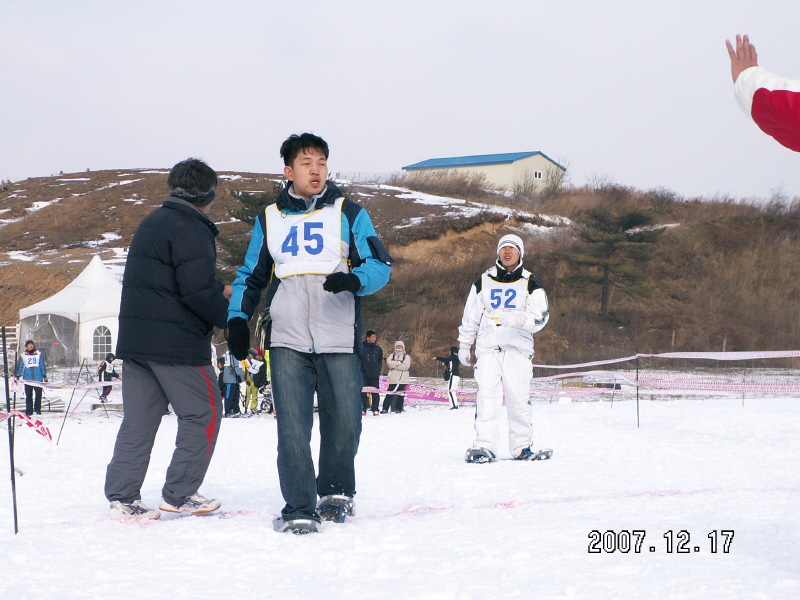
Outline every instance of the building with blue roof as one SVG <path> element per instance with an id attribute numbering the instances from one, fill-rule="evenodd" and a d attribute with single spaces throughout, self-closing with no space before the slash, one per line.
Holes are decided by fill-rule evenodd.
<path id="1" fill-rule="evenodd" d="M 516 186 L 525 183 L 532 184 L 536 187 L 544 186 L 548 178 L 555 176 L 561 177 L 566 168 L 539 151 L 507 153 L 429 159 L 402 167 L 405 172 L 412 176 L 417 173 L 425 173 L 439 171 L 452 171 L 469 174 L 480 173 L 484 175 L 488 184 L 496 188 L 513 190 Z"/>

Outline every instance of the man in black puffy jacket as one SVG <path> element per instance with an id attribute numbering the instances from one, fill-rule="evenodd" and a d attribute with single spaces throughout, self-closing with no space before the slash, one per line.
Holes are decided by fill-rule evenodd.
<path id="1" fill-rule="evenodd" d="M 222 414 L 221 401 L 214 382 L 210 342 L 214 327 L 226 328 L 230 286 L 224 286 L 216 276 L 216 250 L 214 238 L 219 232 L 207 215 L 215 195 L 218 175 L 199 159 L 186 159 L 173 167 L 167 180 L 172 192 L 161 206 L 144 218 L 134 235 L 128 254 L 123 282 L 116 356 L 124 360 L 123 398 L 124 415 L 106 477 L 105 494 L 111 504 L 111 517 L 157 520 L 161 513 L 142 504 L 140 493 L 157 431 L 169 403 L 178 418 L 176 448 L 167 472 L 160 505 L 161 511 L 197 513 L 212 512 L 220 507 L 220 501 L 205 498 L 198 493 L 213 454 Z"/>
<path id="2" fill-rule="evenodd" d="M 383 352 L 380 346 L 377 345 L 377 336 L 375 332 L 371 330 L 366 333 L 365 341 L 362 345 L 360 356 L 362 373 L 365 387 L 370 387 L 379 388 L 379 380 L 383 364 Z M 372 393 L 362 393 L 362 414 L 365 415 L 367 411 L 372 410 L 374 416 L 379 415 L 380 405 L 380 395 L 374 392 Z"/>

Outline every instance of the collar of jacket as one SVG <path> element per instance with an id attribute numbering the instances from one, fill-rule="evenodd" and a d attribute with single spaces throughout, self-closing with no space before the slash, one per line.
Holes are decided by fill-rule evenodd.
<path id="1" fill-rule="evenodd" d="M 278 208 L 281 212 L 300 213 L 306 213 L 309 209 L 309 205 L 303 197 L 297 196 L 289 192 L 291 186 L 291 182 L 287 181 L 276 202 Z M 335 185 L 328 181 L 322 194 L 312 197 L 312 203 L 315 199 L 314 207 L 316 211 L 324 206 L 333 204 L 343 194 Z"/>
<path id="2" fill-rule="evenodd" d="M 169 196 L 165 200 L 162 207 L 181 211 L 189 215 L 202 221 L 209 229 L 215 237 L 219 234 L 219 231 L 206 215 L 195 206 L 189 202 L 173 196 Z"/>
<path id="3" fill-rule="evenodd" d="M 490 277 L 500 282 L 507 283 L 514 282 L 518 280 L 522 277 L 523 267 L 521 262 L 514 270 L 510 271 L 504 269 L 498 260 L 494 267 L 495 271 L 494 275 L 490 273 Z"/>

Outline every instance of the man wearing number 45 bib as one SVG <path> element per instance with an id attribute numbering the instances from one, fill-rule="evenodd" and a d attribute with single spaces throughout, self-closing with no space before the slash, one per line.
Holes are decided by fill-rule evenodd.
<path id="1" fill-rule="evenodd" d="M 360 297 L 378 291 L 388 282 L 392 259 L 378 238 L 366 210 L 345 198 L 327 178 L 328 145 L 323 139 L 308 133 L 286 139 L 281 148 L 287 185 L 274 205 L 270 205 L 256 220 L 243 266 L 238 269 L 229 310 L 228 348 L 238 360 L 245 357 L 250 344 L 248 322 L 258 306 L 262 290 L 267 288 L 266 301 L 270 321 L 266 328 L 265 348 L 270 350 L 273 395 L 277 417 L 278 441 L 278 471 L 281 489 L 286 504 L 273 524 L 276 532 L 315 533 L 321 520 L 341 522 L 354 513 L 355 478 L 354 463 L 361 432 L 361 397 L 362 379 L 358 349 L 361 337 Z M 319 473 L 316 477 L 310 442 L 313 424 L 315 391 L 317 396 L 320 433 Z"/>
<path id="2" fill-rule="evenodd" d="M 523 241 L 514 234 L 501 237 L 497 247 L 497 263 L 473 282 L 466 304 L 459 332 L 459 361 L 468 367 L 471 363 L 470 348 L 475 343 L 476 362 L 474 372 L 478 386 L 475 423 L 476 437 L 472 448 L 467 451 L 466 462 L 483 463 L 495 460 L 499 438 L 499 417 L 505 393 L 509 425 L 509 448 L 514 459 L 533 460 L 549 457 L 548 451 L 536 452 L 531 449 L 532 437 L 531 409 L 529 399 L 532 370 L 531 360 L 534 354 L 533 334 L 545 326 L 549 317 L 547 297 L 538 280 L 521 265 L 524 253 Z"/>

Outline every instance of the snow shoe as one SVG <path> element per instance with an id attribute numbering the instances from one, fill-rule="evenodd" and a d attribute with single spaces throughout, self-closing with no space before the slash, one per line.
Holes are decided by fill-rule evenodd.
<path id="1" fill-rule="evenodd" d="M 321 498 L 317 504 L 317 512 L 323 520 L 338 523 L 344 523 L 347 516 L 354 516 L 355 512 L 355 506 L 352 498 L 345 495 L 328 495 Z"/>
<path id="2" fill-rule="evenodd" d="M 533 456 L 530 460 L 535 460 L 533 461 L 542 460 L 548 460 L 552 457 L 553 453 L 553 449 L 541 449 L 535 452 Z"/>
<path id="3" fill-rule="evenodd" d="M 297 535 L 301 535 L 320 532 L 320 530 L 318 522 L 312 519 L 298 519 L 284 520 L 283 517 L 276 517 L 273 521 L 273 527 L 276 532 L 283 533 L 291 533 Z"/>
<path id="4" fill-rule="evenodd" d="M 541 449 L 537 451 L 530 450 L 532 449 L 528 447 L 522 450 L 519 456 L 516 457 L 515 460 L 522 460 L 531 461 L 546 460 L 550 459 L 553 453 L 553 449 Z"/>
<path id="5" fill-rule="evenodd" d="M 484 448 L 478 448 L 476 447 L 468 449 L 465 456 L 465 461 L 469 463 L 486 463 L 496 461 L 496 455 L 491 450 Z"/>

